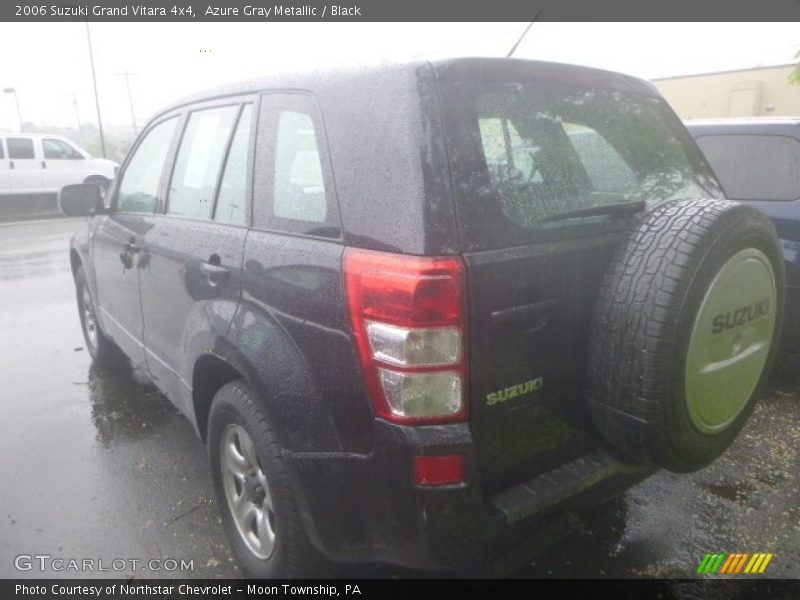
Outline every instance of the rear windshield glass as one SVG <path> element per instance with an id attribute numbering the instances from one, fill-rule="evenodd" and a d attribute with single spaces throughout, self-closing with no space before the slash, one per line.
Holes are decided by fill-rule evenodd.
<path id="1" fill-rule="evenodd" d="M 705 154 L 721 183 L 728 197 L 738 200 L 766 200 L 781 201 L 796 200 L 800 198 L 800 142 L 794 138 L 775 135 L 727 134 L 725 135 L 710 135 L 699 137 L 697 143 Z"/>
<path id="2" fill-rule="evenodd" d="M 678 120 L 659 98 L 613 90 L 577 88 L 563 85 L 501 84 L 481 82 L 446 82 L 442 84 L 446 129 L 464 250 L 502 247 L 555 239 L 590 222 L 608 223 L 608 215 L 563 217 L 586 208 L 645 201 L 649 207 L 671 199 L 721 196 L 720 188 L 698 150 Z"/>

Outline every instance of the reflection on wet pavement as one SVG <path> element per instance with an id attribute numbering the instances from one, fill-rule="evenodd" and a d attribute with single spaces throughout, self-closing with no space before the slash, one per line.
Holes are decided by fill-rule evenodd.
<path id="1" fill-rule="evenodd" d="M 108 371 L 92 366 L 89 371 L 87 383 L 91 405 L 92 420 L 97 432 L 97 438 L 107 447 L 117 442 L 128 440 L 140 440 L 162 429 L 171 420 L 178 416 L 178 412 L 144 376 L 135 371 L 119 372 Z"/>
<path id="2" fill-rule="evenodd" d="M 4 398 L 0 405 L 0 471 L 4 493 L 0 495 L 0 577 L 38 577 L 37 571 L 16 572 L 13 558 L 20 554 L 46 553 L 64 558 L 127 559 L 171 558 L 193 560 L 193 570 L 166 574 L 171 577 L 238 576 L 219 521 L 203 445 L 186 420 L 136 371 L 118 373 L 91 367 L 79 328 L 67 250 L 67 239 L 79 222 L 63 220 L 0 227 L 0 329 L 5 333 L 1 351 Z M 799 363 L 784 365 L 739 440 L 721 459 L 690 477 L 660 472 L 611 503 L 572 519 L 574 531 L 562 542 L 513 575 L 517 577 L 691 577 L 705 552 L 723 551 L 774 552 L 768 573 L 771 577 L 800 578 L 800 438 Z M 410 573 L 388 568 L 360 567 L 343 570 L 345 576 L 406 576 Z M 127 569 L 120 572 L 93 573 L 97 576 L 154 577 L 164 573 Z M 707 597 L 699 580 L 688 588 L 688 597 Z"/>
<path id="3" fill-rule="evenodd" d="M 757 407 L 748 425 L 731 448 L 719 459 L 701 471 L 688 475 L 660 472 L 627 492 L 625 496 L 602 508 L 574 534 L 518 575 L 533 577 L 692 577 L 705 552 L 768 552 L 776 554 L 767 570 L 772 578 L 800 578 L 800 401 L 797 393 L 800 388 L 800 357 L 796 357 L 776 370 L 770 390 Z"/>
<path id="4" fill-rule="evenodd" d="M 239 576 L 221 527 L 206 462 L 205 449 L 186 420 L 136 372 L 116 373 L 91 367 L 78 323 L 67 249 L 68 236 L 79 224 L 75 219 L 0 226 L 0 322 L 5 342 L 0 348 L 4 396 L 0 409 L 0 471 L 6 493 L 0 494 L 0 577 L 41 577 L 39 571 L 16 571 L 13 560 L 20 554 L 49 554 L 53 557 L 104 560 L 107 569 L 114 558 L 141 560 L 134 569 L 127 563 L 122 571 L 90 572 L 85 576 L 158 577 L 204 577 Z M 161 558 L 193 560 L 192 569 L 175 572 L 141 570 L 145 561 Z M 49 571 L 44 576 L 74 575 L 78 573 Z"/>

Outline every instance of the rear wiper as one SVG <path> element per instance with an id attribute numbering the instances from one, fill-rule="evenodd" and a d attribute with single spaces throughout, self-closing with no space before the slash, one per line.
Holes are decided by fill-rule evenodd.
<path id="1" fill-rule="evenodd" d="M 609 215 L 613 216 L 637 213 L 646 208 L 646 203 L 643 199 L 638 201 L 614 203 L 588 206 L 565 212 L 547 216 L 539 219 L 539 222 L 550 222 L 582 217 L 587 216 L 594 216 Z"/>

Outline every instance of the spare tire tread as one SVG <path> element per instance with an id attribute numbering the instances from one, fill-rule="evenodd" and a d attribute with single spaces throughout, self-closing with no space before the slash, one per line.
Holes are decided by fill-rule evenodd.
<path id="1" fill-rule="evenodd" d="M 716 204 L 699 207 L 693 204 L 686 206 L 681 203 L 672 203 L 656 208 L 646 225 L 638 229 L 634 236 L 614 262 L 613 270 L 605 279 L 600 292 L 601 299 L 597 306 L 608 306 L 610 310 L 595 317 L 595 327 L 612 335 L 593 335 L 593 351 L 595 355 L 606 353 L 622 360 L 604 362 L 593 367 L 603 371 L 603 375 L 594 379 L 605 384 L 607 391 L 618 390 L 613 396 L 621 401 L 617 408 L 630 409 L 639 381 L 631 375 L 640 373 L 639 365 L 644 355 L 636 351 L 640 347 L 649 352 L 657 352 L 662 328 L 668 320 L 669 299 L 682 284 L 684 269 L 674 272 L 676 268 L 686 265 L 691 258 L 690 254 L 675 247 L 675 231 L 685 229 L 686 221 L 693 220 L 699 228 L 706 229 L 702 215 L 722 212 Z M 663 363 L 650 364 L 642 374 L 645 382 L 659 379 L 656 372 Z M 697 247 L 702 238 L 693 234 L 694 240 L 684 239 L 685 243 Z M 635 320 L 622 318 L 629 312 L 639 315 Z M 641 394 L 638 401 L 646 403 L 651 394 Z M 652 304 L 645 304 L 646 297 L 652 294 L 656 296 Z M 681 261 L 674 260 L 673 256 L 681 256 Z M 665 272 L 665 263 L 672 272 Z"/>
<path id="2" fill-rule="evenodd" d="M 614 445 L 640 462 L 653 462 L 677 471 L 693 470 L 715 458 L 719 452 L 705 449 L 699 457 L 686 458 L 664 435 L 670 416 L 667 406 L 673 389 L 664 383 L 677 374 L 674 332 L 685 323 L 687 306 L 699 267 L 721 239 L 730 239 L 725 230 L 741 226 L 744 219 L 754 219 L 774 233 L 770 221 L 754 208 L 726 200 L 683 200 L 662 204 L 646 215 L 626 243 L 620 248 L 600 288 L 591 334 L 589 379 L 587 393 L 598 430 Z M 778 285 L 782 291 L 782 261 L 778 260 Z"/>

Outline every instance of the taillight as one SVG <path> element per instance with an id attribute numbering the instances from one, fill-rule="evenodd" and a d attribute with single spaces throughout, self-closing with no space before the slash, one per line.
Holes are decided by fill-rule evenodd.
<path id="1" fill-rule="evenodd" d="M 467 411 L 466 329 L 464 319 L 464 268 L 460 259 L 455 257 L 427 258 L 347 248 L 344 257 L 344 272 L 350 317 L 367 390 L 377 416 L 393 422 L 408 424 L 457 422 L 466 420 Z"/>

